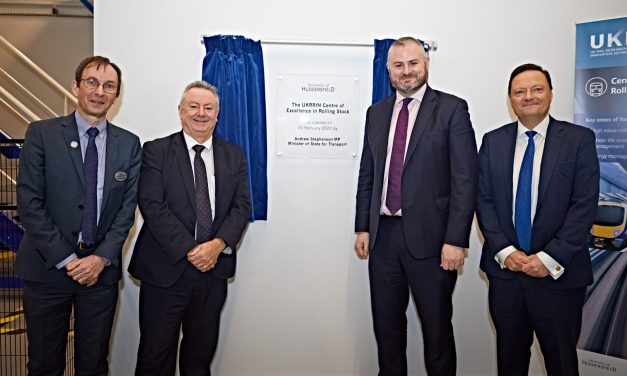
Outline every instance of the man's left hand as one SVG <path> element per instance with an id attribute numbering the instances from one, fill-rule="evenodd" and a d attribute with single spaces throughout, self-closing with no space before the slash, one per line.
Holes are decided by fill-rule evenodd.
<path id="1" fill-rule="evenodd" d="M 525 264 L 522 268 L 522 272 L 532 277 L 541 278 L 548 276 L 550 273 L 549 271 L 541 261 L 539 257 L 535 254 L 528 257 L 529 262 Z"/>
<path id="2" fill-rule="evenodd" d="M 202 272 L 206 272 L 214 267 L 221 253 L 226 248 L 226 244 L 221 238 L 215 238 L 207 242 L 198 245 L 187 254 L 188 261 L 195 267 Z"/>
<path id="3" fill-rule="evenodd" d="M 88 287 L 95 285 L 101 272 L 105 268 L 106 261 L 102 258 L 96 255 L 91 255 L 83 258 L 77 258 L 69 262 L 66 266 L 67 274 L 77 282 Z"/>
<path id="4" fill-rule="evenodd" d="M 459 247 L 447 244 L 444 244 L 442 248 L 441 257 L 441 267 L 445 270 L 459 270 L 464 264 L 464 260 L 465 256 L 464 252 L 464 248 Z"/>

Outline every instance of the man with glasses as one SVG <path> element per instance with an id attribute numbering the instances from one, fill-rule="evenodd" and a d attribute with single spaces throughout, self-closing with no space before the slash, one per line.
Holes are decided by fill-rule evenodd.
<path id="1" fill-rule="evenodd" d="M 106 375 L 108 371 L 108 355 L 110 335 L 118 297 L 118 282 L 121 276 L 121 250 L 134 220 L 138 178 L 141 161 L 141 146 L 137 136 L 108 122 L 105 116 L 120 94 L 121 70 L 106 57 L 94 56 L 83 60 L 77 68 L 71 91 L 79 98 L 76 111 L 70 115 L 31 123 L 27 130 L 20 160 L 20 169 L 17 180 L 17 194 L 18 210 L 25 233 L 16 257 L 15 268 L 24 281 L 23 301 L 27 328 L 29 361 L 28 366 L 29 375 L 60 375 L 64 372 L 71 311 L 74 310 L 74 366 L 77 375 Z"/>

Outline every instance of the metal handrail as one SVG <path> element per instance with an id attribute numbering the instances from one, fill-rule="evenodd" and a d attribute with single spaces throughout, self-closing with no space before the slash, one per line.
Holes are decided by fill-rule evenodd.
<path id="1" fill-rule="evenodd" d="M 32 69 L 40 76 L 50 85 L 65 97 L 64 110 L 67 114 L 67 101 L 69 100 L 75 107 L 78 103 L 76 97 L 70 92 L 62 86 L 19 50 L 15 47 L 3 37 L 0 34 L 0 44 L 4 45 L 8 49 L 18 57 L 21 61 Z"/>
<path id="2" fill-rule="evenodd" d="M 8 104 L 11 109 L 16 110 L 12 106 L 18 107 L 22 113 L 29 117 L 31 122 L 41 119 L 26 106 L 22 103 L 4 88 L 5 87 L 0 86 L 0 94 L 9 100 L 10 104 Z M 7 102 L 2 101 L 5 103 Z"/>
<path id="3" fill-rule="evenodd" d="M 26 93 L 31 99 L 37 103 L 47 111 L 50 115 L 54 117 L 60 116 L 56 113 L 48 106 L 30 91 L 20 83 L 16 79 L 3 69 L 0 66 L 0 72 L 14 85 L 22 90 L 22 92 Z"/>
<path id="4" fill-rule="evenodd" d="M 4 104 L 6 107 L 13 111 L 15 115 L 19 117 L 27 124 L 31 122 L 30 120 L 25 117 L 17 110 L 10 104 L 2 98 L 0 96 L 0 103 Z"/>

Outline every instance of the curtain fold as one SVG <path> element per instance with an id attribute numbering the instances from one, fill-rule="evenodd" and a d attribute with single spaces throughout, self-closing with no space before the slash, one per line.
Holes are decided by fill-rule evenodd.
<path id="1" fill-rule="evenodd" d="M 241 36 L 217 35 L 204 38 L 206 54 L 203 60 L 202 79 L 218 88 L 220 99 L 220 111 L 216 135 L 240 146 L 244 151 L 247 161 L 252 203 L 251 220 L 267 220 L 267 153 L 265 93 L 263 56 L 261 43 Z"/>

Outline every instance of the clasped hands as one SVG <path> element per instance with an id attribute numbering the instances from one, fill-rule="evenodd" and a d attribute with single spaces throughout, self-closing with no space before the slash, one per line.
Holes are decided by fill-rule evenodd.
<path id="1" fill-rule="evenodd" d="M 545 277 L 549 275 L 549 271 L 536 254 L 528 255 L 521 251 L 517 250 L 508 255 L 504 263 L 508 270 L 516 272 L 522 272 L 532 277 L 541 278 Z"/>
<path id="2" fill-rule="evenodd" d="M 83 258 L 76 258 L 70 261 L 65 267 L 67 271 L 67 275 L 80 284 L 85 286 L 90 287 L 96 284 L 100 274 L 106 265 L 106 261 L 98 255 L 90 255 Z"/>
<path id="3" fill-rule="evenodd" d="M 187 255 L 187 260 L 197 269 L 202 272 L 205 272 L 215 267 L 219 256 L 226 247 L 226 243 L 220 238 L 215 238 L 207 242 L 199 244 L 190 251 Z"/>

